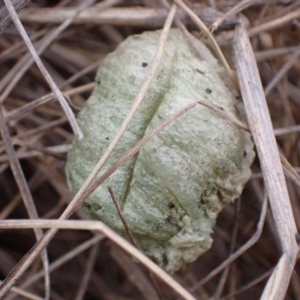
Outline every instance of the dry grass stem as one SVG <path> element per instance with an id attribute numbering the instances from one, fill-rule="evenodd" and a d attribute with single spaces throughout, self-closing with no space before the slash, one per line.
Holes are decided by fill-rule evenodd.
<path id="1" fill-rule="evenodd" d="M 249 124 L 258 152 L 272 211 L 283 250 L 283 254 L 269 281 L 262 298 L 265 299 L 283 299 L 287 289 L 295 262 L 298 251 L 298 247 L 295 238 L 297 231 L 291 207 L 278 151 L 264 94 L 251 45 L 244 24 L 240 23 L 236 28 L 236 33 L 234 42 L 237 71 L 246 111 Z"/>
<path id="2" fill-rule="evenodd" d="M 61 229 L 73 229 L 83 230 L 98 231 L 104 234 L 122 248 L 128 253 L 133 256 L 137 259 L 146 267 L 150 270 L 156 275 L 163 281 L 171 287 L 182 297 L 186 300 L 197 300 L 180 285 L 169 275 L 142 253 L 108 227 L 103 223 L 99 221 L 87 221 L 65 220 L 7 220 L 5 221 L 0 221 L 0 228 L 5 229 L 9 229 L 20 228 L 24 229 L 29 228 L 42 228 Z"/>
<path id="3" fill-rule="evenodd" d="M 238 3 L 231 9 L 220 17 L 216 19 L 213 23 L 210 28 L 212 33 L 213 32 L 220 26 L 220 25 L 225 19 L 230 18 L 250 6 L 256 1 L 254 0 L 243 0 Z"/>
<path id="4" fill-rule="evenodd" d="M 288 14 L 283 16 L 284 17 L 277 18 L 274 20 L 264 23 L 261 24 L 248 30 L 248 33 L 249 37 L 252 37 L 256 35 L 265 31 L 269 31 L 270 30 L 275 29 L 284 25 L 287 23 L 300 17 L 300 9 L 297 10 L 292 12 Z"/>
<path id="5" fill-rule="evenodd" d="M 119 7 L 103 9 L 100 10 L 100 6 L 94 7 L 86 9 L 75 18 L 73 22 L 75 24 L 95 24 L 112 25 L 117 26 L 117 25 L 144 26 L 150 26 L 150 28 L 163 26 L 168 13 L 164 8 L 159 7 L 140 7 L 142 6 L 125 7 L 119 8 Z M 40 9 L 41 8 L 23 9 L 20 13 L 20 17 L 21 21 L 38 23 L 43 24 L 47 23 L 58 24 L 62 23 L 66 19 L 70 17 L 74 11 L 74 7 L 63 7 L 65 8 L 55 7 L 50 9 L 46 8 Z M 194 3 L 193 8 L 204 22 L 210 25 L 211 21 L 222 14 L 216 10 L 216 12 L 201 3 Z M 179 8 L 176 14 L 176 19 L 180 20 L 185 23 L 188 23 L 185 18 L 185 12 Z M 224 24 L 219 25 L 226 27 L 234 25 L 230 20 L 225 20 Z M 122 1 L 113 1 L 116 3 Z"/>
<path id="6" fill-rule="evenodd" d="M 111 186 L 107 186 L 108 189 L 111 196 L 113 202 L 118 212 L 120 218 L 122 222 L 125 229 L 127 235 L 132 244 L 133 245 L 138 249 L 140 249 L 132 234 L 130 229 L 128 225 L 125 217 L 122 211 L 114 194 L 113 190 Z"/>

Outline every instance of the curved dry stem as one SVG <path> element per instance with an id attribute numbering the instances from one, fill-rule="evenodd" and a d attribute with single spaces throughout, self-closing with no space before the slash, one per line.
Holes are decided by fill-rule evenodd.
<path id="1" fill-rule="evenodd" d="M 56 233 L 58 229 L 74 229 L 81 230 L 98 231 L 102 233 L 118 245 L 128 253 L 133 256 L 143 264 L 144 266 L 150 270 L 164 282 L 171 287 L 184 299 L 189 300 L 197 300 L 169 275 L 147 257 L 141 252 L 120 236 L 103 223 L 100 221 L 92 221 L 70 220 L 8 220 L 4 221 L 0 221 L 0 228 L 5 229 L 10 229 L 43 228 L 51 228 L 52 231 L 54 228 Z"/>

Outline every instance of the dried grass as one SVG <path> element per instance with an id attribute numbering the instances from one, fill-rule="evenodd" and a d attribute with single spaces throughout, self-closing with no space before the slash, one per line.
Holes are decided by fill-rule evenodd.
<path id="1" fill-rule="evenodd" d="M 166 0 L 46 1 L 12 1 L 19 13 L 19 29 L 22 23 L 31 40 L 36 51 L 35 59 L 44 73 L 40 72 L 13 23 L 7 26 L 9 18 L 4 5 L 11 2 L 6 0 L 0 6 L 0 23 L 2 34 L 0 41 L 0 127 L 1 133 L 0 154 L 0 278 L 4 281 L 0 288 L 0 299 L 50 299 L 109 299 L 176 299 L 180 296 L 185 299 L 300 299 L 299 265 L 294 268 L 298 252 L 296 236 L 300 224 L 298 139 L 300 111 L 300 32 L 300 1 L 274 0 L 266 1 L 186 1 L 176 0 L 171 11 L 176 11 L 174 25 L 196 32 L 201 28 L 201 38 L 205 39 L 206 25 L 214 34 L 207 39 L 216 47 L 215 38 L 224 50 L 229 43 L 233 49 L 239 87 L 245 103 L 248 125 L 253 135 L 258 155 L 253 167 L 253 174 L 240 199 L 223 210 L 216 223 L 213 247 L 191 265 L 182 268 L 173 278 L 165 273 L 137 250 L 99 222 L 85 221 L 81 211 L 76 209 L 98 183 L 89 185 L 109 153 L 104 157 L 79 194 L 73 198 L 66 187 L 64 171 L 64 161 L 73 136 L 72 129 L 80 136 L 80 132 L 73 120 L 70 108 L 76 113 L 91 92 L 96 69 L 105 55 L 111 51 L 128 35 L 162 27 L 168 17 L 171 23 L 170 4 Z M 111 151 L 129 122 L 151 80 L 150 76 L 137 98 L 136 105 L 111 145 Z M 145 143 L 149 135 L 126 154 L 118 163 L 122 163 Z M 159 63 L 164 39 L 162 35 L 156 62 L 152 67 L 153 72 Z M 140 265 L 129 258 L 128 253 L 140 260 Z M 186 111 L 182 111 L 164 124 L 171 121 Z M 207 105 L 199 100 L 192 105 Z M 39 228 L 51 228 L 46 234 Z M 238 126 L 248 128 L 246 124 L 239 122 Z M 97 181 L 103 181 L 109 172 Z M 64 109 L 55 99 L 60 99 Z M 221 113 L 217 108 L 211 107 L 217 113 Z M 267 197 L 271 205 L 267 209 Z M 44 238 L 36 243 L 44 233 Z"/>

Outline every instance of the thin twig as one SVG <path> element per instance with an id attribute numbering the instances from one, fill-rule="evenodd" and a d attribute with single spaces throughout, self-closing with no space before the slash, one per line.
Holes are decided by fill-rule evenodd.
<path id="1" fill-rule="evenodd" d="M 115 197 L 114 193 L 111 186 L 109 184 L 107 187 L 111 196 L 112 199 L 116 208 L 120 218 L 122 222 L 126 232 L 129 238 L 129 239 L 134 246 L 138 249 L 140 249 L 140 248 L 134 238 L 132 234 L 125 217 L 120 207 L 118 202 Z"/>
<path id="2" fill-rule="evenodd" d="M 282 128 L 278 128 L 274 129 L 274 135 L 277 137 L 285 135 L 299 133 L 300 131 L 300 125 L 294 125 L 296 126 L 291 126 Z"/>
<path id="3" fill-rule="evenodd" d="M 238 14 L 240 12 L 250 6 L 256 1 L 254 0 L 243 0 L 236 4 L 233 8 L 228 11 L 221 17 L 217 18 L 214 22 L 210 27 L 211 32 L 214 32 L 220 25 L 224 20 Z"/>
<path id="4" fill-rule="evenodd" d="M 249 37 L 252 37 L 256 35 L 265 31 L 277 29 L 275 28 L 281 28 L 286 24 L 300 17 L 300 9 L 298 9 L 286 15 L 267 22 L 251 28 L 248 32 Z"/>

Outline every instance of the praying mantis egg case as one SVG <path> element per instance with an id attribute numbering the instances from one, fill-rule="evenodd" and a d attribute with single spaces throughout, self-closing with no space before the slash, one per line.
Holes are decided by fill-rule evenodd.
<path id="1" fill-rule="evenodd" d="M 124 229 L 106 185 L 111 186 L 124 214 L 129 227 L 140 247 L 160 265 L 170 272 L 178 270 L 182 264 L 192 262 L 211 246 L 212 241 L 211 234 L 217 216 L 223 206 L 238 197 L 250 175 L 250 166 L 254 157 L 253 145 L 249 133 L 231 123 L 204 106 L 198 105 L 177 119 L 146 143 L 139 153 L 130 159 L 93 192 L 85 203 L 85 210 L 92 218 L 101 220 L 125 236 Z M 161 31 L 155 31 L 131 36 L 121 43 L 115 51 L 106 57 L 99 68 L 96 78 L 96 87 L 77 118 L 84 135 L 82 140 L 74 139 L 72 149 L 68 155 L 66 170 L 68 184 L 72 192 L 76 193 L 90 173 L 120 127 L 148 73 L 156 52 Z M 238 117 L 234 104 L 234 96 L 225 80 L 227 77 L 223 69 L 204 44 L 193 38 L 196 47 L 201 54 L 201 60 L 195 55 L 188 42 L 179 30 L 171 29 L 164 50 L 162 61 L 153 81 L 132 121 L 101 172 L 105 171 L 144 136 L 185 106 L 198 99 L 203 99 L 215 105 L 234 118 Z"/>

